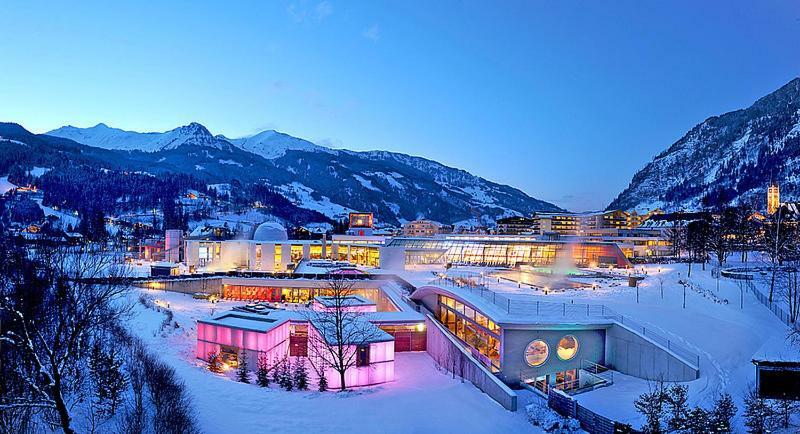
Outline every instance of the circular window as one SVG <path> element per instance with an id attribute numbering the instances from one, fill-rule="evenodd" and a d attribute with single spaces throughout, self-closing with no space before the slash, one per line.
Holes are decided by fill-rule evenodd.
<path id="1" fill-rule="evenodd" d="M 545 363 L 549 354 L 549 346 L 542 340 L 535 340 L 528 344 L 525 353 L 525 359 L 528 365 L 534 367 L 539 366 Z"/>
<path id="2" fill-rule="evenodd" d="M 573 358 L 577 354 L 578 348 L 578 340 L 574 336 L 570 335 L 566 335 L 559 341 L 557 349 L 557 353 L 558 357 L 562 360 L 569 360 Z"/>

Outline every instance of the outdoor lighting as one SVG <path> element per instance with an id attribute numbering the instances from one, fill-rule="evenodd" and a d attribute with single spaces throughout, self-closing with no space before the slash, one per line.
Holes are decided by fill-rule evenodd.
<path id="1" fill-rule="evenodd" d="M 420 323 L 416 325 L 416 330 L 417 332 L 421 332 L 425 331 L 425 323 Z"/>

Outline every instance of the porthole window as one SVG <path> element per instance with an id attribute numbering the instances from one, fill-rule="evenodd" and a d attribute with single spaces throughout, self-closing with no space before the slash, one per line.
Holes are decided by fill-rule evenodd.
<path id="1" fill-rule="evenodd" d="M 577 353 L 579 344 L 577 339 L 571 335 L 566 335 L 559 341 L 557 349 L 557 354 L 560 359 L 565 361 L 574 358 Z"/>
<path id="2" fill-rule="evenodd" d="M 549 355 L 549 346 L 542 340 L 535 340 L 528 344 L 525 353 L 525 359 L 528 365 L 533 367 L 540 366 L 545 363 Z"/>

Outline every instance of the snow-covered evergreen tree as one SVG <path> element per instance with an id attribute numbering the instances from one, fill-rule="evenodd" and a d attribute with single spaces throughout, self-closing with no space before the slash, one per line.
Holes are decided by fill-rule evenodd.
<path id="1" fill-rule="evenodd" d="M 282 368 L 281 376 L 282 382 L 282 387 L 287 391 L 293 390 L 294 386 L 294 380 L 292 374 L 292 366 L 291 359 L 287 357 L 284 361 Z"/>
<path id="2" fill-rule="evenodd" d="M 729 394 L 725 393 L 717 398 L 714 403 L 713 410 L 711 410 L 709 428 L 710 432 L 717 434 L 726 434 L 731 433 L 731 421 L 737 410 L 732 398 Z"/>
<path id="3" fill-rule="evenodd" d="M 659 434 L 663 432 L 661 422 L 665 412 L 665 408 L 666 394 L 663 382 L 658 382 L 656 386 L 649 392 L 641 394 L 634 403 L 636 410 L 645 417 L 646 422 L 642 429 L 645 433 L 652 434 Z"/>
<path id="4" fill-rule="evenodd" d="M 326 376 L 324 374 L 319 376 L 318 383 L 318 391 L 323 392 L 327 391 L 328 389 L 328 384 Z"/>
<path id="5" fill-rule="evenodd" d="M 305 362 L 302 358 L 296 362 L 294 367 L 293 378 L 295 386 L 298 390 L 308 390 L 308 373 L 306 367 Z"/>
<path id="6" fill-rule="evenodd" d="M 258 364 L 256 374 L 256 382 L 259 386 L 264 387 L 269 387 L 270 380 L 269 375 L 270 371 L 269 368 L 269 364 L 266 355 L 260 354 L 258 358 Z"/>
<path id="7" fill-rule="evenodd" d="M 680 431 L 687 428 L 687 421 L 689 414 L 689 408 L 687 404 L 688 394 L 688 388 L 685 386 L 677 384 L 673 384 L 668 390 L 666 397 L 666 401 L 669 412 L 668 428 L 672 431 Z"/>
<path id="8" fill-rule="evenodd" d="M 248 367 L 247 360 L 247 355 L 244 349 L 239 354 L 238 358 L 237 375 L 237 381 L 250 384 Z"/>
<path id="9" fill-rule="evenodd" d="M 282 366 L 285 360 L 284 358 L 280 360 L 273 356 L 273 361 L 271 369 L 272 381 L 279 386 L 283 388 L 282 373 Z"/>
<path id="10" fill-rule="evenodd" d="M 751 388 L 744 400 L 744 411 L 743 415 L 748 433 L 753 434 L 765 434 L 771 432 L 772 421 L 776 413 L 775 410 L 769 401 L 759 396 L 758 392 L 755 388 Z"/>
<path id="11" fill-rule="evenodd" d="M 700 406 L 696 406 L 692 410 L 688 412 L 684 428 L 677 431 L 680 432 L 690 434 L 706 434 L 710 432 L 709 413 Z"/>
<path id="12" fill-rule="evenodd" d="M 118 357 L 113 348 L 108 349 L 104 349 L 102 343 L 98 340 L 93 344 L 91 356 L 89 360 L 90 373 L 92 377 L 92 382 L 94 386 L 94 395 L 97 412 L 104 417 L 112 417 L 116 412 L 123 399 L 123 394 L 127 386 L 127 379 L 122 370 L 122 359 Z"/>

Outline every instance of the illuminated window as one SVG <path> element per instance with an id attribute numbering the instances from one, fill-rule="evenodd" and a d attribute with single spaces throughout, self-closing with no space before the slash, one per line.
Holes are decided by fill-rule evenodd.
<path id="1" fill-rule="evenodd" d="M 535 367 L 543 365 L 546 361 L 549 355 L 549 346 L 542 340 L 535 340 L 529 343 L 525 351 L 525 359 L 528 365 Z"/>
<path id="2" fill-rule="evenodd" d="M 569 360 L 573 358 L 577 354 L 578 348 L 578 341 L 575 337 L 571 335 L 567 335 L 562 338 L 558 343 L 557 352 L 558 357 L 562 360 Z"/>

